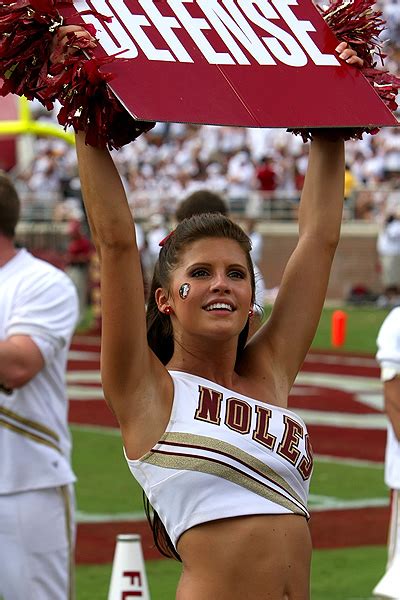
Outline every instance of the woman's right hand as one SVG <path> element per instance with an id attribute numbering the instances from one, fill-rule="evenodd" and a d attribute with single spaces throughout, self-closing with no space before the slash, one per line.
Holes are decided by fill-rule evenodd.
<path id="1" fill-rule="evenodd" d="M 96 39 L 81 25 L 66 25 L 58 28 L 53 38 L 52 49 L 50 57 L 51 62 L 55 64 L 57 63 L 64 62 L 67 57 L 77 54 L 83 50 L 88 49 L 93 49 L 97 46 Z"/>

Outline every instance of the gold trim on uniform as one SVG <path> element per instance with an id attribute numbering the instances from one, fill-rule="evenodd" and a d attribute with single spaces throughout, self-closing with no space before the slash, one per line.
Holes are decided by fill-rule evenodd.
<path id="1" fill-rule="evenodd" d="M 218 476 L 242 486 L 275 503 L 280 505 L 297 514 L 309 517 L 308 511 L 300 497 L 284 479 L 270 467 L 251 455 L 226 442 L 204 436 L 182 433 L 165 433 L 158 444 L 182 446 L 182 449 L 162 449 L 158 448 L 142 459 L 143 462 L 166 468 L 198 471 Z M 258 476 L 266 479 L 281 488 L 281 492 L 270 487 L 267 482 L 260 481 L 251 475 L 244 472 L 240 469 L 240 465 L 236 466 L 230 465 L 217 458 L 207 457 L 200 453 L 205 451 L 212 451 L 237 461 L 254 472 Z M 199 454 L 195 455 L 184 454 L 185 446 L 189 449 L 199 449 Z"/>
<path id="2" fill-rule="evenodd" d="M 71 505 L 69 487 L 68 485 L 64 485 L 59 488 L 63 499 L 65 512 L 66 524 L 66 532 L 68 544 L 69 556 L 69 563 L 68 567 L 69 573 L 69 579 L 68 600 L 74 600 L 75 596 L 75 575 L 74 552 L 74 546 L 72 536 L 72 524 Z"/>

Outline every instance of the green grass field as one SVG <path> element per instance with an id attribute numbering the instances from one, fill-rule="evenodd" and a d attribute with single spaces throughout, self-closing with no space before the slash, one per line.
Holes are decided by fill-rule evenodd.
<path id="1" fill-rule="evenodd" d="M 131 476 L 123 456 L 119 432 L 75 425 L 71 427 L 73 435 L 73 464 L 78 477 L 76 489 L 79 514 L 133 514 L 142 513 L 142 495 L 140 489 Z M 386 557 L 386 547 L 364 547 L 336 550 L 315 550 L 313 556 L 312 579 L 312 600 L 365 600 L 371 598 L 371 590 L 383 574 Z M 386 502 L 389 496 L 383 481 L 383 465 L 363 465 L 317 459 L 311 486 L 310 507 L 330 505 L 336 502 L 361 502 L 368 499 Z M 355 352 L 374 354 L 376 350 L 376 335 L 387 311 L 368 308 L 352 308 L 344 308 L 348 315 L 346 344 L 337 352 Z M 170 560 L 150 561 L 146 564 L 152 600 L 173 600 L 181 566 Z M 94 565 L 77 567 L 77 600 L 100 600 L 107 597 L 112 565 Z M 324 311 L 313 345 L 314 349 L 332 349 L 330 343 L 331 318 L 334 308 L 328 308 Z"/>

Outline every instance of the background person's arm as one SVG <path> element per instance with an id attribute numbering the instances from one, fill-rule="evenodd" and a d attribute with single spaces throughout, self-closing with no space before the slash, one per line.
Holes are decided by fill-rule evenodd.
<path id="1" fill-rule="evenodd" d="M 16 389 L 24 386 L 41 371 L 44 366 L 44 359 L 39 349 L 33 340 L 29 336 L 21 335 L 16 335 L 4 340 L 0 341 L 0 384 L 9 390 Z"/>
<path id="2" fill-rule="evenodd" d="M 384 382 L 384 390 L 385 410 L 393 429 L 397 439 L 400 443 L 400 377 L 398 376 L 390 380 Z"/>

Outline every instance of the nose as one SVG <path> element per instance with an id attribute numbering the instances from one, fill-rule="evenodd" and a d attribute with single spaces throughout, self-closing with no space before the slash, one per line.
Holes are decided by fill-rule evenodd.
<path id="1" fill-rule="evenodd" d="M 223 293 L 231 293 L 231 279 L 223 272 L 219 272 L 221 273 L 216 273 L 212 280 L 211 285 L 211 291 L 214 293 L 218 292 Z"/>

